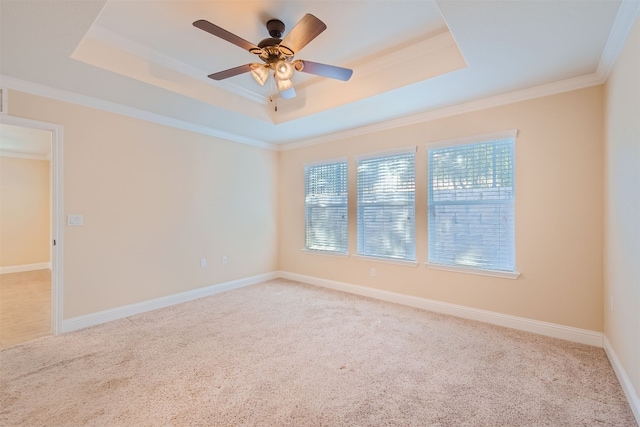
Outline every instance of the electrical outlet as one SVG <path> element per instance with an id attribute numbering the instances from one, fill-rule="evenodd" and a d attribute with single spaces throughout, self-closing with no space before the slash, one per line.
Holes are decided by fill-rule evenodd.
<path id="1" fill-rule="evenodd" d="M 375 268 L 371 268 L 370 272 L 371 276 L 371 277 L 375 277 L 376 276 L 376 272 Z"/>
<path id="2" fill-rule="evenodd" d="M 200 262 L 200 267 L 202 268 L 206 268 L 206 263 L 207 265 L 206 259 L 201 259 Z"/>
<path id="3" fill-rule="evenodd" d="M 227 256 L 222 256 L 222 264 L 227 264 Z"/>

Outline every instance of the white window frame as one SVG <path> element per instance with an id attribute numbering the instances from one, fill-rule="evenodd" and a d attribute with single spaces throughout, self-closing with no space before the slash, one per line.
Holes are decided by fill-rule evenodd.
<path id="1" fill-rule="evenodd" d="M 305 194 L 304 198 L 305 208 L 305 222 L 304 245 L 304 251 L 310 253 L 343 257 L 348 256 L 348 162 L 346 158 L 340 158 L 336 159 L 326 160 L 304 164 L 305 186 Z M 335 206 L 339 206 L 344 207 L 345 211 L 344 216 L 344 244 L 343 249 L 338 249 L 334 250 L 318 248 L 319 245 L 310 245 L 309 236 L 311 231 L 309 225 L 309 210 L 314 208 L 320 207 L 308 202 L 310 201 L 308 192 L 309 186 L 308 182 L 310 169 L 317 167 L 327 166 L 344 165 L 345 169 L 345 187 L 346 193 L 344 197 L 344 203 Z"/>
<path id="2" fill-rule="evenodd" d="M 357 257 L 364 260 L 396 263 L 404 265 L 417 265 L 416 258 L 415 231 L 416 233 L 415 220 L 415 157 L 417 146 L 412 146 L 401 149 L 365 154 L 367 155 L 356 156 L 356 171 L 357 181 L 356 185 L 357 211 Z M 364 204 L 362 199 L 361 188 L 362 182 L 360 172 L 361 165 L 365 162 L 380 159 L 390 158 L 401 155 L 409 155 L 413 155 L 413 200 L 411 206 L 411 225 L 408 231 L 412 233 L 411 238 L 413 247 L 412 252 L 409 257 L 403 256 L 390 256 L 379 253 L 370 253 L 364 249 L 364 240 L 368 236 L 364 236 L 363 211 Z"/>
<path id="3" fill-rule="evenodd" d="M 496 277 L 512 279 L 517 279 L 520 275 L 516 268 L 515 223 L 515 144 L 518 133 L 517 129 L 499 132 L 454 139 L 428 143 L 426 144 L 427 152 L 427 167 L 430 167 L 429 160 L 429 151 L 434 149 L 460 145 L 467 145 L 485 143 L 507 139 L 513 139 L 514 148 L 513 159 L 513 174 L 512 178 L 514 195 L 511 200 L 513 208 L 513 215 L 514 225 L 512 246 L 514 262 L 513 271 L 495 270 L 479 267 L 464 266 L 455 264 L 443 264 L 430 261 L 432 237 L 430 232 L 431 228 L 430 220 L 431 212 L 431 195 L 427 194 L 427 208 L 428 222 L 427 231 L 429 252 L 428 257 L 428 261 L 424 264 L 431 269 L 440 270 Z M 431 175 L 428 171 L 427 186 L 427 191 L 431 190 Z"/>

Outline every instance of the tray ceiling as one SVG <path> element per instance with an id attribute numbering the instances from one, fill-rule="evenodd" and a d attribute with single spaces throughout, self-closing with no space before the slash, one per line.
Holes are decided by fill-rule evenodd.
<path id="1" fill-rule="evenodd" d="M 8 86 L 23 87 L 27 83 L 98 101 L 104 105 L 119 105 L 129 111 L 143 112 L 200 131 L 248 143 L 283 144 L 303 141 L 525 89 L 590 76 L 602 79 L 607 70 L 603 65 L 616 34 L 616 28 L 632 23 L 638 8 L 618 0 L 552 1 L 409 1 L 129 1 L 83 2 L 54 0 L 46 2 L 24 1 L 0 1 L 2 32 L 0 74 Z M 328 28 L 295 56 L 304 59 L 354 69 L 353 77 L 347 83 L 297 72 L 293 79 L 298 96 L 292 100 L 280 99 L 272 85 L 259 86 L 248 73 L 218 82 L 205 77 L 211 73 L 251 62 L 257 58 L 242 49 L 192 26 L 193 21 L 204 18 L 255 44 L 267 36 L 265 21 L 274 18 L 282 20 L 289 31 L 305 13 L 312 13 L 326 23 Z"/>

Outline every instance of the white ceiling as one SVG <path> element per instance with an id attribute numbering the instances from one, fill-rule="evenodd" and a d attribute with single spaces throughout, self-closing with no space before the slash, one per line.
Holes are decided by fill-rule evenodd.
<path id="1" fill-rule="evenodd" d="M 120 111 L 239 141 L 260 144 L 289 144 L 314 139 L 412 115 L 431 112 L 474 101 L 551 84 L 576 81 L 602 82 L 638 12 L 638 0 L 491 0 L 300 1 L 61 1 L 1 0 L 0 4 L 1 33 L 0 70 L 2 86 L 22 89 L 39 88 L 60 97 L 101 107 L 125 106 Z M 238 47 L 192 26 L 196 19 L 206 19 L 255 44 L 268 36 L 264 23 L 273 17 L 282 20 L 289 31 L 305 13 L 312 13 L 326 23 L 328 28 L 295 57 L 354 69 L 353 77 L 347 83 L 296 72 L 294 82 L 298 96 L 292 100 L 277 99 L 277 90 L 259 86 L 247 73 L 219 82 L 206 78 L 211 73 L 255 61 L 256 57 Z"/>

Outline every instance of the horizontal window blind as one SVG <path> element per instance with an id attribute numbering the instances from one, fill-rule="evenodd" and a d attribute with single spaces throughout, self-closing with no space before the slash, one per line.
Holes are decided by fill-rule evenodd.
<path id="1" fill-rule="evenodd" d="M 305 168 L 305 245 L 306 249 L 347 253 L 347 161 L 333 163 L 312 165 Z"/>
<path id="2" fill-rule="evenodd" d="M 373 158 L 362 158 L 357 161 L 357 220 L 358 254 L 362 255 L 415 261 L 415 152 L 406 152 Z"/>
<path id="3" fill-rule="evenodd" d="M 429 250 L 429 262 L 447 265 L 471 267 L 490 270 L 515 271 L 514 174 L 514 138 L 508 138 L 495 141 L 428 149 L 428 188 L 429 220 L 428 228 Z"/>

